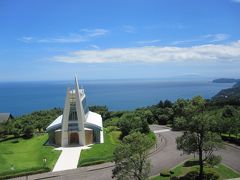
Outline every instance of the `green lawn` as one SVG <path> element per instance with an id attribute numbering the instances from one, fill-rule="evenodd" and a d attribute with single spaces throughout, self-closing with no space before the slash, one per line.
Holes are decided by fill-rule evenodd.
<path id="1" fill-rule="evenodd" d="M 81 153 L 81 154 L 78 166 L 84 166 L 88 165 L 97 164 L 110 161 L 113 159 L 113 152 L 116 146 L 119 142 L 119 140 L 120 132 L 118 131 L 108 132 L 104 131 L 104 143 L 102 144 L 95 144 L 91 146 L 91 149 L 83 150 Z"/>
<path id="2" fill-rule="evenodd" d="M 229 134 L 226 134 L 222 133 L 221 136 L 227 137 L 236 138 L 236 134 L 230 134 L 230 137 Z M 240 135 L 240 134 L 237 135 L 239 139 Z"/>
<path id="3" fill-rule="evenodd" d="M 235 178 L 240 177 L 240 173 L 238 173 L 225 165 L 221 164 L 216 167 L 215 167 L 212 169 L 220 175 L 220 179 L 224 179 Z M 185 167 L 183 163 L 181 163 L 173 169 L 171 170 L 175 173 L 172 175 L 177 176 L 182 176 L 189 172 L 190 171 L 194 169 L 196 169 L 197 166 L 196 165 L 194 166 Z M 152 180 L 170 180 L 170 177 L 157 176 L 152 178 L 150 179 Z"/>
<path id="4" fill-rule="evenodd" d="M 43 158 L 47 159 L 46 165 L 45 167 L 52 169 L 60 154 L 60 151 L 57 151 L 53 150 L 53 147 L 47 146 L 44 145 L 48 138 L 48 137 L 47 133 L 43 135 L 39 135 L 34 137 L 30 139 L 26 139 L 18 138 L 19 142 L 13 142 L 17 140 L 16 139 L 8 140 L 9 141 L 0 142 L 0 176 L 2 175 L 11 174 L 15 174 L 19 172 L 27 172 L 31 170 L 35 171 L 44 167 Z M 11 170 L 11 167 L 14 167 L 14 170 Z"/>

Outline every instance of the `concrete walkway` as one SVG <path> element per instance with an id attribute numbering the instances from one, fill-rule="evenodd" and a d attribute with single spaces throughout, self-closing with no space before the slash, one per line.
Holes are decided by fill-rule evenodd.
<path id="1" fill-rule="evenodd" d="M 53 172 L 60 171 L 68 170 L 72 169 L 76 169 L 77 167 L 80 155 L 82 149 L 87 149 L 91 148 L 87 146 L 82 146 L 80 147 L 62 147 L 54 149 L 56 150 L 62 150 L 61 154 L 58 159 L 54 167 Z"/>

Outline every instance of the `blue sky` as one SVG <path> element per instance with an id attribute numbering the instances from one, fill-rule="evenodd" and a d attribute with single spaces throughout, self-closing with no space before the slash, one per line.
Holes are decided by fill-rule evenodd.
<path id="1" fill-rule="evenodd" d="M 0 0 L 0 81 L 62 80 L 68 80 L 73 78 L 73 74 L 77 73 L 80 79 L 114 79 L 143 78 L 164 78 L 169 79 L 177 77 L 205 79 L 221 77 L 240 77 L 240 0 L 203 0 L 199 1 L 191 0 L 88 0 L 70 0 L 66 1 L 48 0 Z"/>

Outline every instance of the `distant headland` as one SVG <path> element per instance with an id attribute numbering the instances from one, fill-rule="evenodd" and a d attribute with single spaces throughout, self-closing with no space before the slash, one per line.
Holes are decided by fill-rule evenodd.
<path id="1" fill-rule="evenodd" d="M 217 93 L 212 99 L 217 102 L 227 102 L 231 104 L 239 104 L 240 100 L 240 79 L 236 79 L 220 78 L 222 79 L 217 79 L 213 80 L 213 83 L 236 83 L 230 88 L 224 89 Z"/>
<path id="2" fill-rule="evenodd" d="M 240 82 L 240 79 L 230 78 L 218 78 L 220 79 L 215 79 L 211 82 L 216 83 L 235 83 Z"/>

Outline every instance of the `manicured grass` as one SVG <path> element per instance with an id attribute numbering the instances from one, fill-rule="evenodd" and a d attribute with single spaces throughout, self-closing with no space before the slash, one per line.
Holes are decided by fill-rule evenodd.
<path id="1" fill-rule="evenodd" d="M 220 175 L 220 179 L 224 179 L 235 178 L 240 177 L 240 173 L 238 173 L 227 166 L 223 164 L 221 164 L 216 167 L 215 167 L 212 169 Z M 172 175 L 177 176 L 183 176 L 192 170 L 197 168 L 197 165 L 189 166 L 188 167 L 184 166 L 184 163 L 181 163 L 173 169 L 171 170 L 175 173 Z M 170 177 L 157 176 L 152 178 L 150 179 L 152 180 L 170 180 Z"/>
<path id="2" fill-rule="evenodd" d="M 95 144 L 91 146 L 91 149 L 83 150 L 81 153 L 81 154 L 78 166 L 84 166 L 89 165 L 102 163 L 111 161 L 113 158 L 113 152 L 116 146 L 119 142 L 119 140 L 120 132 L 118 131 L 108 132 L 104 131 L 104 143 L 102 144 Z"/>
<path id="3" fill-rule="evenodd" d="M 227 166 L 223 164 L 220 164 L 220 165 L 213 169 L 217 170 L 215 171 L 220 174 L 223 179 L 235 178 L 240 177 L 240 173 L 236 173 L 238 172 L 232 170 L 232 169 Z"/>
<path id="4" fill-rule="evenodd" d="M 42 134 L 44 135 L 39 135 L 34 137 L 30 139 L 25 139 L 19 138 L 18 141 L 20 142 L 16 142 L 16 139 L 9 140 L 2 142 L 0 142 L 0 175 L 12 174 L 27 172 L 39 169 L 52 169 L 59 156 L 61 152 L 53 150 L 54 148 L 49 146 L 45 146 L 44 144 L 47 140 L 48 139 L 48 135 L 46 134 Z M 43 158 L 47 158 L 46 164 L 44 164 L 43 159 Z M 10 168 L 13 167 L 12 169 Z"/>

